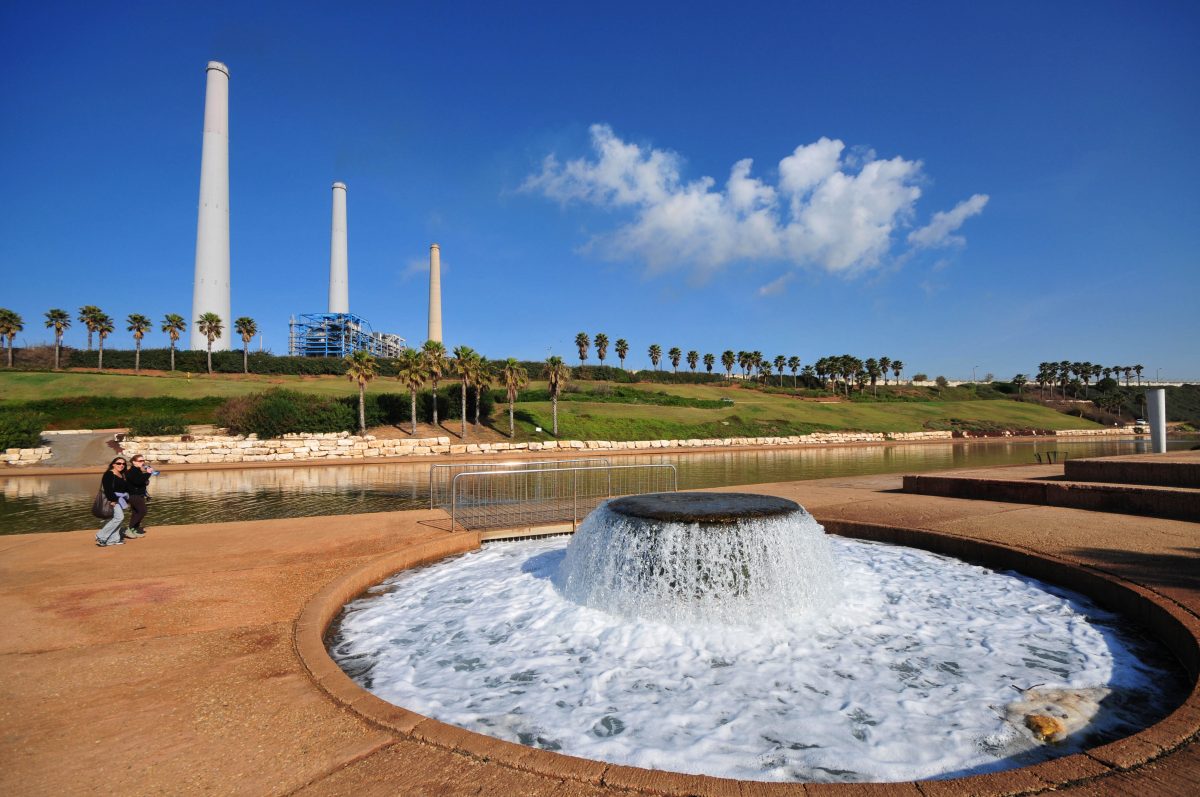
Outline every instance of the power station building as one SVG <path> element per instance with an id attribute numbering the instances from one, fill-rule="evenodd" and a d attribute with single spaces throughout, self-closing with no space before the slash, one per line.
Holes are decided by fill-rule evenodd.
<path id="1" fill-rule="evenodd" d="M 290 318 L 289 325 L 288 350 L 290 356 L 321 357 L 343 357 L 359 350 L 365 350 L 378 357 L 397 357 L 405 347 L 405 340 L 398 335 L 373 331 L 368 321 L 349 312 L 348 266 L 347 185 L 339 181 L 332 184 L 332 212 L 328 299 L 327 312 L 302 314 Z"/>

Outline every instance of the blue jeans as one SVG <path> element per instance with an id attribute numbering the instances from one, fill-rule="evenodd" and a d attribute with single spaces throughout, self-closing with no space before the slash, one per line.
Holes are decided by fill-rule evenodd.
<path id="1" fill-rule="evenodd" d="M 113 510 L 113 518 L 107 521 L 97 534 L 96 539 L 98 543 L 103 543 L 107 545 L 120 539 L 120 529 L 124 519 L 124 512 L 119 503 L 112 504 Z"/>

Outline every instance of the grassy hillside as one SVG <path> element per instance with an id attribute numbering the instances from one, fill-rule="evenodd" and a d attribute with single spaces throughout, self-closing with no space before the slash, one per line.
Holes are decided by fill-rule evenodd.
<path id="1" fill-rule="evenodd" d="M 785 394 L 726 386 L 670 384 L 637 385 L 609 391 L 605 383 L 581 382 L 574 389 L 609 392 L 590 401 L 586 391 L 559 402 L 560 437 L 575 439 L 635 439 L 785 435 L 838 430 L 882 431 L 1036 429 L 1090 428 L 1096 424 L 1034 404 L 1001 399 L 962 400 L 967 393 L 947 394 L 956 400 L 855 401 L 824 402 L 804 400 Z M 45 402 L 34 408 L 50 416 L 52 428 L 126 426 L 132 417 L 150 410 L 175 414 L 192 423 L 205 422 L 222 398 L 258 392 L 276 386 L 324 395 L 353 395 L 357 387 L 347 379 L 332 376 L 320 377 L 216 375 L 144 375 L 82 373 L 0 372 L 0 409 L 23 406 L 32 401 Z M 533 427 L 551 428 L 551 402 L 543 400 L 517 403 L 519 437 L 538 438 Z M 370 392 L 404 392 L 396 380 L 383 378 L 371 383 Z M 507 429 L 507 407 L 498 401 L 494 415 L 496 427 Z M 662 393 L 686 398 L 691 406 L 664 406 Z M 533 382 L 529 391 L 545 390 L 545 382 Z"/>

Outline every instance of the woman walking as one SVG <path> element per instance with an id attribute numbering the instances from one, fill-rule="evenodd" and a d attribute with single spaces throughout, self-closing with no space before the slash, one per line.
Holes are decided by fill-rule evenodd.
<path id="1" fill-rule="evenodd" d="M 125 472 L 125 477 L 128 487 L 128 502 L 132 511 L 129 526 L 125 533 L 127 538 L 137 538 L 145 535 L 145 530 L 142 526 L 142 522 L 147 512 L 147 489 L 151 476 L 155 474 L 142 455 L 136 454 L 130 460 L 130 465 Z"/>
<path id="2" fill-rule="evenodd" d="M 102 477 L 101 487 L 106 499 L 110 502 L 113 510 L 113 517 L 105 523 L 96 536 L 96 545 L 100 547 L 123 544 L 121 528 L 124 518 L 122 503 L 128 492 L 128 484 L 124 476 L 126 461 L 124 457 L 115 457 Z"/>

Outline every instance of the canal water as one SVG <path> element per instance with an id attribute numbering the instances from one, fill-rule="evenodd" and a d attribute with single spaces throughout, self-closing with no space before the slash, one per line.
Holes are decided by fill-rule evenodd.
<path id="1" fill-rule="evenodd" d="M 365 464 L 207 471 L 171 471 L 169 467 L 152 481 L 148 526 L 364 513 L 422 508 L 429 506 L 429 464 Z M 651 454 L 613 458 L 613 464 L 671 463 L 677 467 L 680 489 L 892 473 L 906 473 L 1011 464 L 1034 464 L 1036 453 L 1056 451 L 1060 459 L 1147 452 L 1149 440 L 1130 438 L 1094 440 L 1007 440 L 875 446 L 821 447 L 741 452 L 728 451 Z M 87 529 L 99 524 L 88 512 L 102 474 L 82 476 L 0 476 L 0 535 Z M 1195 441 L 1170 441 L 1171 450 L 1191 448 Z"/>

